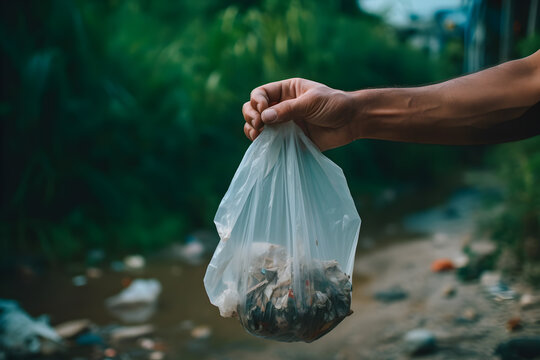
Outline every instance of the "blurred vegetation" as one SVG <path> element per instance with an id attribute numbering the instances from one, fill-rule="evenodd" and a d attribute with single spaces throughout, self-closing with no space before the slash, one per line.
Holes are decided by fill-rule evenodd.
<path id="1" fill-rule="evenodd" d="M 491 198 L 489 205 L 494 211 L 485 221 L 483 226 L 498 244 L 499 249 L 499 266 L 502 270 L 512 273 L 521 273 L 533 284 L 540 285 L 540 186 L 540 136 L 531 139 L 499 145 L 488 154 L 487 163 L 495 172 L 500 192 L 497 196 Z M 540 49 L 540 34 L 535 34 L 519 42 L 517 46 L 520 56 L 527 56 Z"/>
<path id="2" fill-rule="evenodd" d="M 103 248 L 111 252 L 147 251 L 184 238 L 186 233 L 200 227 L 211 227 L 214 213 L 248 144 L 242 130 L 241 105 L 248 99 L 251 89 L 263 83 L 294 76 L 306 77 L 345 90 L 378 86 L 423 84 L 456 75 L 451 60 L 432 61 L 426 54 L 399 42 L 393 31 L 379 19 L 360 12 L 353 1 L 225 1 L 107 0 L 23 0 L 2 3 L 0 31 L 3 82 L 0 103 L 2 118 L 2 233 L 0 251 L 4 256 L 24 252 L 44 253 L 51 260 L 75 259 L 91 248 Z M 406 183 L 419 188 L 452 174 L 473 152 L 460 148 L 364 141 L 328 153 L 344 170 L 361 207 L 383 189 Z"/>

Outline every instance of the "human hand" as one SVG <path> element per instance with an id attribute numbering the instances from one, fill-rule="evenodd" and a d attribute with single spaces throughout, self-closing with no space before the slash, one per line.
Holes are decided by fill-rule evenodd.
<path id="1" fill-rule="evenodd" d="M 244 132 L 249 139 L 254 140 L 261 132 L 265 124 L 279 123 L 293 120 L 299 125 L 310 139 L 319 147 L 321 151 L 345 145 L 355 140 L 355 131 L 353 119 L 354 107 L 351 98 L 348 93 L 333 89 L 323 84 L 299 78 L 294 78 L 267 84 L 256 88 L 251 93 L 250 101 L 244 103 L 242 111 L 245 119 Z"/>

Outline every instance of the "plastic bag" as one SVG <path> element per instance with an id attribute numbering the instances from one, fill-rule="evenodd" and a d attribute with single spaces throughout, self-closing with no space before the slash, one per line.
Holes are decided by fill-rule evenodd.
<path id="1" fill-rule="evenodd" d="M 237 317 L 247 331 L 255 335 L 282 341 L 314 341 L 330 331 L 351 312 L 351 278 L 361 221 L 341 169 L 321 153 L 318 149 L 293 121 L 266 127 L 248 149 L 219 207 L 214 220 L 221 239 L 205 274 L 204 284 L 211 303 L 218 307 L 223 317 Z"/>

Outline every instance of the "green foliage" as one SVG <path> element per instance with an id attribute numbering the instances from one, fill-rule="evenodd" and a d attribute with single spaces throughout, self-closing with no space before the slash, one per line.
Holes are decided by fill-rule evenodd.
<path id="1" fill-rule="evenodd" d="M 49 258 L 63 260 L 79 256 L 88 248 L 99 247 L 118 252 L 150 250 L 182 237 L 192 228 L 211 225 L 211 219 L 249 142 L 243 137 L 241 109 L 251 89 L 263 83 L 294 76 L 306 77 L 348 90 L 371 86 L 421 84 L 450 75 L 423 54 L 398 42 L 392 30 L 376 18 L 351 10 L 351 2 L 279 1 L 214 1 L 174 2 L 162 0 L 103 0 L 12 1 L 3 5 L 0 29 L 3 81 L 0 109 L 3 119 L 2 240 L 0 250 L 2 254 L 31 250 L 45 253 Z M 423 183 L 443 174 L 459 162 L 460 153 L 447 148 L 392 144 L 367 141 L 330 153 L 349 173 L 352 190 L 364 195 L 398 178 Z"/>
<path id="2" fill-rule="evenodd" d="M 540 181 L 540 138 L 538 136 L 527 140 L 498 146 L 490 156 L 490 162 L 498 171 L 498 177 L 502 182 L 503 193 L 501 198 L 490 205 L 498 208 L 495 217 L 491 219 L 487 225 L 493 237 L 498 243 L 501 250 L 509 250 L 516 258 L 522 269 L 537 269 L 538 265 L 532 263 L 540 263 L 540 189 L 538 185 Z"/>

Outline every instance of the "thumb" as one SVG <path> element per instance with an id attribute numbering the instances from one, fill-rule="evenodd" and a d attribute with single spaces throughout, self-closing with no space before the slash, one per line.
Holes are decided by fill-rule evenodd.
<path id="1" fill-rule="evenodd" d="M 281 102 L 273 106 L 268 108 L 262 112 L 261 117 L 262 121 L 266 124 L 280 123 L 285 122 L 292 120 L 295 115 L 297 108 L 297 99 L 289 99 Z"/>

